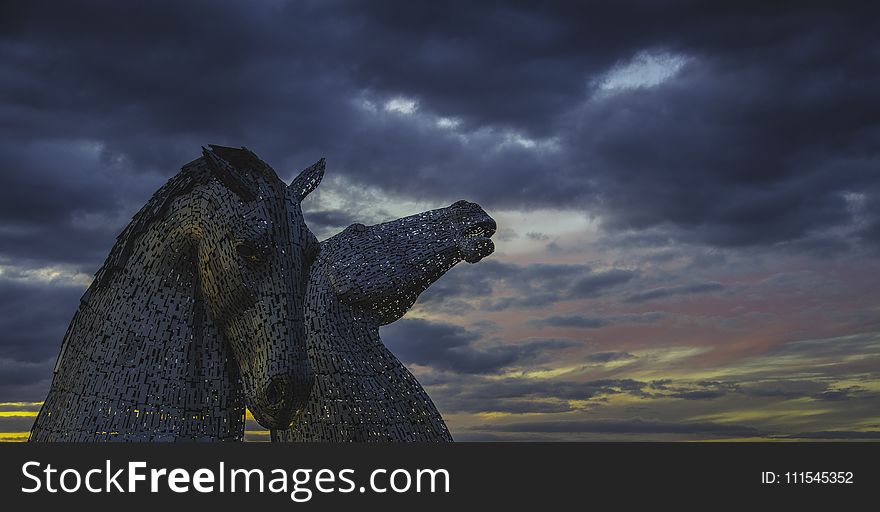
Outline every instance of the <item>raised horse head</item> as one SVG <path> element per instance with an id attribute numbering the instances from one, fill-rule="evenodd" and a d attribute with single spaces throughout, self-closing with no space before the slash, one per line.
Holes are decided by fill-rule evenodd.
<path id="1" fill-rule="evenodd" d="M 392 323 L 408 311 L 422 292 L 460 261 L 475 263 L 495 251 L 491 237 L 496 232 L 496 223 L 479 205 L 463 200 L 446 207 L 428 211 L 372 226 L 354 224 L 321 244 L 321 259 L 332 290 L 341 302 L 376 312 L 381 324 Z"/>
<path id="2" fill-rule="evenodd" d="M 414 376 L 381 342 L 379 326 L 395 321 L 409 309 L 424 290 L 461 260 L 475 263 L 493 252 L 494 246 L 490 238 L 497 228 L 494 220 L 476 204 L 460 201 L 451 206 L 368 227 L 357 223 L 321 243 L 321 252 L 311 271 L 306 300 L 306 324 L 309 355 L 316 372 L 317 383 L 302 413 L 296 417 L 290 429 L 272 431 L 272 440 L 279 441 L 451 441 L 452 437 L 433 402 Z"/>

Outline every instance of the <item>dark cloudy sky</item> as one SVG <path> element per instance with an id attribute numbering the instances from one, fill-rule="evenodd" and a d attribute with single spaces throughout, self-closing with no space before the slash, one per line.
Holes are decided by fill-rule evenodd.
<path id="1" fill-rule="evenodd" d="M 374 223 L 467 199 L 481 204 L 499 223 L 496 254 L 478 264 L 458 266 L 431 288 L 405 318 L 382 330 L 384 339 L 426 386 L 458 439 L 573 439 L 876 438 L 880 435 L 880 302 L 878 298 L 880 241 L 880 56 L 875 13 L 843 3 L 709 2 L 156 2 L 30 2 L 8 2 L 0 19 L 0 417 L 1 439 L 21 438 L 45 395 L 61 339 L 82 292 L 132 214 L 204 144 L 247 145 L 287 178 L 322 155 L 328 158 L 328 177 L 304 205 L 310 227 L 323 239 L 352 222 Z"/>

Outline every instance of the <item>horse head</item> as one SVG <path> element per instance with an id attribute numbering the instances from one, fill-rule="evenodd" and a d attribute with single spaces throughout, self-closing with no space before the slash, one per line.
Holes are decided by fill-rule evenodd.
<path id="1" fill-rule="evenodd" d="M 377 313 L 380 324 L 388 324 L 398 319 L 410 309 L 422 292 L 460 261 L 475 263 L 495 251 L 491 237 L 496 231 L 496 223 L 478 204 L 459 200 L 450 206 L 425 212 L 372 226 L 354 224 L 321 244 L 320 260 L 333 290 L 340 301 Z"/>
<path id="2" fill-rule="evenodd" d="M 195 224 L 197 281 L 199 285 L 197 292 L 212 320 L 227 342 L 237 364 L 246 404 L 260 424 L 268 428 L 286 428 L 309 395 L 314 377 L 306 352 L 303 313 L 303 303 L 310 265 L 319 251 L 318 241 L 304 223 L 300 202 L 319 184 L 324 172 L 324 159 L 305 170 L 289 185 L 281 181 L 270 167 L 248 150 L 211 146 L 197 162 L 225 186 L 207 189 L 207 199 L 200 214 L 210 220 Z"/>

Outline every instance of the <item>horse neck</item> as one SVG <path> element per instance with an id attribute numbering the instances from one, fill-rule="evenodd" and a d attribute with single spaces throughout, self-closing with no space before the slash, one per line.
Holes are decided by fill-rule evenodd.
<path id="1" fill-rule="evenodd" d="M 71 432 L 112 432 L 130 438 L 152 440 L 168 438 L 216 439 L 239 438 L 243 435 L 243 398 L 236 374 L 229 369 L 226 344 L 199 297 L 199 287 L 192 246 L 173 234 L 179 231 L 172 213 L 168 222 L 150 227 L 141 237 L 122 268 L 115 271 L 108 282 L 92 286 L 84 298 L 66 335 L 50 393 L 45 405 L 57 418 L 77 406 L 77 413 L 63 428 Z"/>
<path id="2" fill-rule="evenodd" d="M 290 430 L 272 431 L 272 439 L 282 441 L 307 441 L 398 440 L 443 441 L 452 439 L 435 406 L 411 372 L 385 347 L 379 336 L 380 316 L 375 311 L 346 304 L 338 300 L 319 268 L 313 268 L 307 295 L 306 319 L 308 352 L 317 380 L 305 409 Z M 408 420 L 398 417 L 401 406 L 413 413 Z M 403 434 L 398 429 L 402 421 L 410 421 Z"/>

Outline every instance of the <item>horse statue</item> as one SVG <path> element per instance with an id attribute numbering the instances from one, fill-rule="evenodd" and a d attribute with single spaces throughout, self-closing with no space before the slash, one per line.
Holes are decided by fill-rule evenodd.
<path id="1" fill-rule="evenodd" d="M 369 227 L 356 223 L 321 244 L 320 253 L 310 272 L 305 311 L 307 352 L 315 375 L 315 383 L 309 398 L 289 429 L 275 429 L 270 433 L 273 441 L 319 441 L 342 442 L 393 441 L 425 441 L 444 442 L 453 440 L 438 410 L 414 376 L 385 346 L 379 336 L 379 327 L 395 321 L 411 308 L 421 293 L 461 260 L 474 264 L 495 250 L 491 238 L 496 229 L 496 222 L 478 205 L 463 200 L 452 205 Z"/>
<path id="2" fill-rule="evenodd" d="M 300 203 L 319 184 L 324 172 L 324 159 L 303 171 L 289 186 L 280 180 L 274 170 L 246 148 L 209 147 L 199 158 L 187 164 L 151 197 L 121 234 L 82 300 L 64 337 L 49 393 L 32 429 L 30 441 L 240 441 L 243 436 L 246 405 L 264 428 L 286 428 L 311 392 L 313 373 L 306 350 L 303 316 L 305 287 L 310 265 L 320 249 L 317 240 L 304 224 Z"/>

